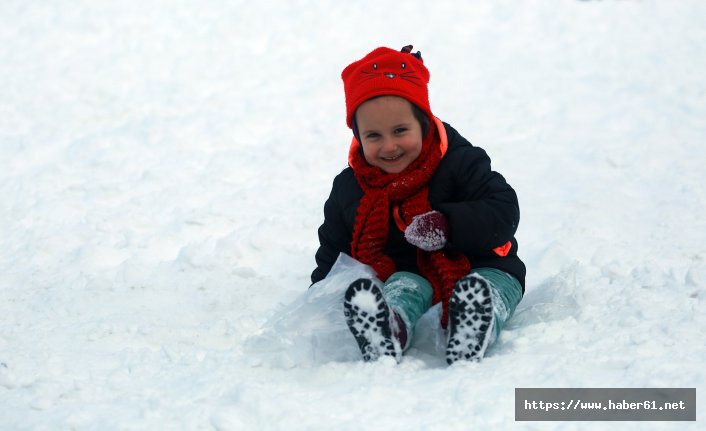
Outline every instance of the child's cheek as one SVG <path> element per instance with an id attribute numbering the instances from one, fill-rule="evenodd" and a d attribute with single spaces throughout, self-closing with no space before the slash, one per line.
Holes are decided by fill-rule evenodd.
<path id="1" fill-rule="evenodd" d="M 363 154 L 365 159 L 368 163 L 369 164 L 374 165 L 375 161 L 375 152 L 373 148 L 372 149 L 370 145 L 363 145 Z"/>

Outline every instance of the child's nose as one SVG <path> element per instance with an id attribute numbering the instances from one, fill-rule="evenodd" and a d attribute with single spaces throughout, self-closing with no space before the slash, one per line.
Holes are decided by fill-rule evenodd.
<path id="1" fill-rule="evenodd" d="M 395 150 L 396 145 L 394 141 L 391 137 L 386 137 L 383 141 L 382 148 L 384 152 Z"/>

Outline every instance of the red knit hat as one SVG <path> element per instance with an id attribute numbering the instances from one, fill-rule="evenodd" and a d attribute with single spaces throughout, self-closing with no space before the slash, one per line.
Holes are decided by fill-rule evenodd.
<path id="1" fill-rule="evenodd" d="M 347 66 L 343 71 L 341 76 L 343 81 L 346 101 L 346 120 L 348 127 L 352 127 L 352 121 L 355 111 L 362 103 L 371 98 L 384 95 L 393 95 L 403 97 L 423 110 L 431 121 L 433 117 L 429 104 L 428 91 L 427 85 L 429 81 L 430 75 L 422 60 L 420 52 L 411 54 L 412 45 L 407 45 L 399 51 L 384 47 L 380 47 L 374 50 L 361 59 Z"/>

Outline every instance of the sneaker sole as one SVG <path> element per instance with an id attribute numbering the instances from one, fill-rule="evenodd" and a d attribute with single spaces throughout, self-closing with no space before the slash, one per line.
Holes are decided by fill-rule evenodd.
<path id="1" fill-rule="evenodd" d="M 381 356 L 393 356 L 399 363 L 401 359 L 401 348 L 398 342 L 392 336 L 390 317 L 390 310 L 385 301 L 379 287 L 369 279 L 359 279 L 351 284 L 345 294 L 344 301 L 344 315 L 348 326 L 355 339 L 366 362 L 378 360 Z"/>
<path id="2" fill-rule="evenodd" d="M 491 337 L 491 330 L 495 326 L 490 287 L 485 280 L 475 275 L 471 275 L 458 281 L 453 291 L 449 304 L 449 337 L 446 352 L 447 363 L 450 365 L 460 360 L 479 361 L 483 358 Z"/>

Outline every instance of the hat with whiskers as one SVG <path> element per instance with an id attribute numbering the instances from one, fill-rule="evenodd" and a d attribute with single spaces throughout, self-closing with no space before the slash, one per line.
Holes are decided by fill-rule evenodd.
<path id="1" fill-rule="evenodd" d="M 353 117 L 357 108 L 365 101 L 378 96 L 391 95 L 403 97 L 424 111 L 430 120 L 434 118 L 429 105 L 428 90 L 428 84 L 430 76 L 428 69 L 424 66 L 420 51 L 412 53 L 412 45 L 407 45 L 399 51 L 384 47 L 377 48 L 361 59 L 352 63 L 345 68 L 341 75 L 344 85 L 346 104 L 346 122 L 349 128 L 354 128 Z"/>

